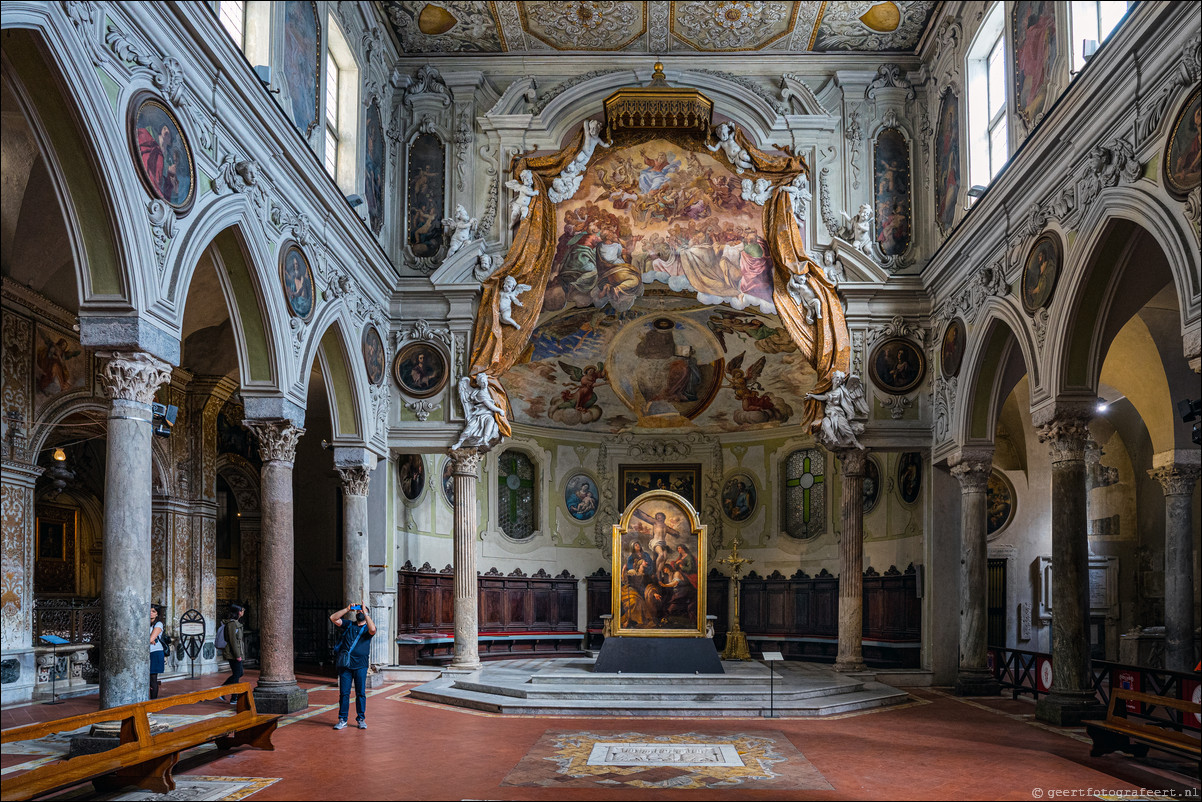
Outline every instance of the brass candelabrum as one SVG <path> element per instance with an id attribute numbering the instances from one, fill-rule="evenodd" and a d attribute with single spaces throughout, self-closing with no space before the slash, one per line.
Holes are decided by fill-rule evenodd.
<path id="1" fill-rule="evenodd" d="M 717 563 L 730 565 L 733 574 L 735 595 L 733 624 L 727 635 L 725 647 L 721 654 L 721 659 L 741 660 L 746 661 L 751 659 L 746 634 L 741 630 L 739 621 L 740 573 L 744 566 L 753 562 L 751 558 L 740 557 L 737 551 L 742 541 L 737 536 L 732 543 L 730 556 L 714 561 Z"/>

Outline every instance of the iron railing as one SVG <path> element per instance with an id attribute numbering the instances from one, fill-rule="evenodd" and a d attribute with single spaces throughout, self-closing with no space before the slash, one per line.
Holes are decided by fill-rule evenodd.
<path id="1" fill-rule="evenodd" d="M 36 645 L 41 643 L 40 637 L 46 635 L 61 637 L 72 643 L 92 643 L 95 647 L 88 652 L 89 658 L 82 668 L 83 678 L 90 683 L 98 682 L 101 656 L 101 638 L 103 613 L 100 599 L 63 598 L 59 597 L 35 597 L 33 615 L 33 640 Z"/>

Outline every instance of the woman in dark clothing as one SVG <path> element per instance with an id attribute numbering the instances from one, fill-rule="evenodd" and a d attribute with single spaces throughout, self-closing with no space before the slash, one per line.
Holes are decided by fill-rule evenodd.
<path id="1" fill-rule="evenodd" d="M 158 698 L 160 683 L 158 676 L 165 671 L 165 657 L 161 638 L 164 628 L 159 607 L 152 604 L 150 610 L 150 618 L 151 628 L 149 641 L 150 657 L 150 681 L 149 698 L 154 699 Z"/>

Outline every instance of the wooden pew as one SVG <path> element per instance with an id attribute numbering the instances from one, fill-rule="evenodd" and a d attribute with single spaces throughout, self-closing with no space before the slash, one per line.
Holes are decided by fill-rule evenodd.
<path id="1" fill-rule="evenodd" d="M 175 789 L 172 771 L 182 751 L 211 742 L 222 751 L 244 745 L 266 750 L 275 750 L 270 738 L 281 716 L 258 713 L 255 708 L 251 684 L 240 683 L 100 711 L 82 715 L 0 731 L 0 745 L 32 740 L 98 723 L 121 721 L 119 745 L 110 750 L 63 759 L 5 779 L 0 797 L 3 801 L 31 799 L 62 788 L 91 780 L 97 791 L 109 791 L 130 785 L 163 794 Z M 150 732 L 149 716 L 170 708 L 212 700 L 230 693 L 239 695 L 234 716 L 222 715 L 185 725 L 156 735 Z"/>
<path id="2" fill-rule="evenodd" d="M 1156 726 L 1155 720 L 1137 721 L 1126 717 L 1127 706 L 1118 702 L 1135 701 L 1146 705 L 1181 711 L 1185 714 L 1199 714 L 1202 705 L 1186 700 L 1143 693 L 1128 689 L 1116 688 L 1112 690 L 1105 720 L 1083 722 L 1093 741 L 1091 756 L 1096 757 L 1115 751 L 1122 751 L 1140 758 L 1144 757 L 1151 747 L 1199 760 L 1200 756 L 1200 738 L 1166 726 Z M 1165 720 L 1167 726 L 1173 723 Z"/>

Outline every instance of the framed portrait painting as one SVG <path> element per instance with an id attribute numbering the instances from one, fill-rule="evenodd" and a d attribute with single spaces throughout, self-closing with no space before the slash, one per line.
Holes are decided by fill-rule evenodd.
<path id="1" fill-rule="evenodd" d="M 289 310 L 292 315 L 307 321 L 311 318 L 315 307 L 315 286 L 311 267 L 305 254 L 295 242 L 289 242 L 282 248 L 280 262 L 281 281 Z"/>
<path id="2" fill-rule="evenodd" d="M 706 594 L 707 528 L 701 524 L 695 510 L 684 497 L 669 491 L 652 491 L 640 496 L 626 508 L 619 523 L 612 527 L 612 610 L 614 636 L 705 637 Z"/>
<path id="3" fill-rule="evenodd" d="M 865 471 L 863 481 L 863 511 L 866 515 L 876 507 L 880 497 L 881 481 L 881 475 L 879 465 L 874 458 L 868 457 L 865 462 Z"/>
<path id="4" fill-rule="evenodd" d="M 398 352 L 393 364 L 394 377 L 403 392 L 414 398 L 427 398 L 440 392 L 447 383 L 449 375 L 447 360 L 443 352 L 430 343 L 416 342 L 405 346 Z"/>
<path id="5" fill-rule="evenodd" d="M 922 479 L 922 455 L 918 452 L 903 452 L 900 457 L 898 464 L 897 479 L 898 492 L 903 502 L 910 504 L 917 502 L 921 495 Z"/>
<path id="6" fill-rule="evenodd" d="M 870 376 L 874 384 L 879 388 L 893 394 L 900 395 L 911 391 L 919 386 L 924 378 L 926 369 L 925 358 L 920 348 L 910 340 L 900 337 L 893 337 L 877 346 L 870 359 Z"/>
<path id="7" fill-rule="evenodd" d="M 408 152 L 406 242 L 413 255 L 420 259 L 434 259 L 443 248 L 443 231 L 441 221 L 446 216 L 445 199 L 446 147 L 435 133 L 421 133 L 410 143 Z"/>
<path id="8" fill-rule="evenodd" d="M 284 46 L 278 100 L 304 137 L 309 137 L 317 123 L 320 91 L 319 68 L 322 50 L 321 28 L 317 3 L 312 0 L 288 0 L 282 3 L 284 21 L 283 28 Z"/>
<path id="9" fill-rule="evenodd" d="M 365 119 L 365 129 L 366 143 L 364 156 L 365 162 L 364 176 L 365 182 L 365 195 L 370 227 L 373 233 L 378 235 L 383 228 L 386 178 L 385 132 L 378 100 L 373 99 L 366 112 Z"/>
<path id="10" fill-rule="evenodd" d="M 564 492 L 564 503 L 569 514 L 574 520 L 583 522 L 592 519 L 596 513 L 600 495 L 595 480 L 589 475 L 581 471 L 572 475 L 567 481 Z"/>
<path id="11" fill-rule="evenodd" d="M 757 507 L 757 494 L 755 484 L 751 476 L 743 472 L 739 472 L 730 476 L 723 485 L 721 500 L 722 509 L 727 518 L 736 523 L 744 522 L 751 518 Z"/>
<path id="12" fill-rule="evenodd" d="M 178 118 L 165 101 L 149 91 L 136 93 L 131 101 L 128 114 L 129 142 L 140 178 L 152 196 L 165 202 L 179 215 L 185 214 L 192 206 L 196 193 L 196 170 L 190 145 Z"/>
<path id="13" fill-rule="evenodd" d="M 986 492 L 987 522 L 987 537 L 991 537 L 1001 532 L 1010 522 L 1013 518 L 1015 503 L 1015 494 L 1013 486 L 1005 475 L 996 469 L 993 469 L 987 481 Z"/>
<path id="14" fill-rule="evenodd" d="M 946 326 L 941 343 L 940 356 L 940 365 L 943 376 L 949 378 L 955 377 L 959 374 L 965 350 L 966 331 L 963 321 L 959 318 L 954 318 Z"/>
<path id="15" fill-rule="evenodd" d="M 911 174 L 909 144 L 898 128 L 889 127 L 882 130 L 877 138 L 874 150 L 875 213 L 875 239 L 884 256 L 902 256 L 909 248 L 911 237 Z"/>
<path id="16" fill-rule="evenodd" d="M 1166 187 L 1175 198 L 1183 199 L 1202 182 L 1202 88 L 1196 88 L 1179 112 L 1174 122 L 1164 156 L 1164 178 Z"/>
<path id="17" fill-rule="evenodd" d="M 424 459 L 421 454 L 400 454 L 397 461 L 400 488 L 403 496 L 409 502 L 416 501 L 423 493 L 426 483 L 426 475 Z"/>
<path id="18" fill-rule="evenodd" d="M 653 490 L 665 490 L 679 494 L 695 507 L 699 504 L 698 494 L 701 483 L 701 464 L 658 464 L 656 465 L 619 465 L 619 483 L 622 489 L 621 495 L 623 508 L 627 507 L 637 498 L 643 494 Z"/>
<path id="19" fill-rule="evenodd" d="M 939 108 L 935 142 L 935 202 L 936 220 L 942 233 L 946 235 L 954 225 L 961 182 L 959 107 L 958 98 L 950 89 L 943 94 Z"/>
<path id="20" fill-rule="evenodd" d="M 1051 100 L 1050 91 L 1055 75 L 1057 56 L 1056 13 L 1055 4 L 1047 0 L 1017 0 L 1012 7 L 1013 20 L 1014 78 L 1015 106 L 1028 128 L 1035 124 Z"/>
<path id="21" fill-rule="evenodd" d="M 365 367 L 369 382 L 374 385 L 379 385 L 384 379 L 386 372 L 386 360 L 383 342 L 376 328 L 369 324 L 363 331 L 361 346 Z"/>
<path id="22" fill-rule="evenodd" d="M 1052 300 L 1062 262 L 1062 248 L 1059 236 L 1052 232 L 1047 232 L 1039 237 L 1031 248 L 1024 265 L 1021 281 L 1021 299 L 1025 310 L 1031 314 L 1048 305 Z"/>

